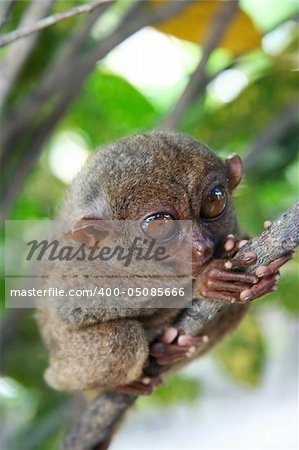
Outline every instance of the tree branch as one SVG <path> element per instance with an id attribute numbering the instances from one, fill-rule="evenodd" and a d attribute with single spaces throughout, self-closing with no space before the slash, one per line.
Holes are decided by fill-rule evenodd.
<path id="1" fill-rule="evenodd" d="M 80 27 L 77 32 L 76 30 L 66 43 L 63 48 L 60 54 L 55 62 L 55 66 L 58 66 L 63 63 L 68 64 L 76 54 L 77 52 L 81 51 L 81 48 L 87 41 L 94 25 L 99 18 L 116 0 L 112 0 L 102 3 L 89 14 L 88 15 L 84 23 L 79 25 Z"/>
<path id="2" fill-rule="evenodd" d="M 297 98 L 291 105 L 281 112 L 278 115 L 272 124 L 268 127 L 264 133 L 259 136 L 253 146 L 245 156 L 243 160 L 244 166 L 247 171 L 253 168 L 255 164 L 261 153 L 267 151 L 270 146 L 276 142 L 285 135 L 290 128 L 295 124 L 298 119 L 298 109 L 299 103 Z"/>
<path id="3" fill-rule="evenodd" d="M 67 11 L 60 13 L 54 14 L 48 17 L 42 19 L 34 23 L 33 25 L 24 27 L 13 31 L 7 34 L 0 38 L 0 48 L 8 45 L 20 39 L 28 36 L 31 34 L 46 28 L 66 19 L 79 15 L 83 13 L 89 13 L 98 6 L 103 3 L 109 2 L 108 3 L 112 2 L 112 0 L 95 0 L 94 2 L 75 7 Z M 40 3 L 44 3 L 39 0 L 38 1 Z"/>
<path id="4" fill-rule="evenodd" d="M 20 72 L 31 53 L 36 43 L 38 36 L 37 32 L 26 39 L 15 43 L 11 46 L 5 54 L 0 67 L 0 112 Z M 57 0 L 45 0 L 41 2 L 40 0 L 35 0 L 30 3 L 21 20 L 21 27 L 35 23 L 36 20 L 48 13 L 52 5 Z"/>
<path id="5" fill-rule="evenodd" d="M 186 110 L 188 105 L 193 101 L 197 94 L 204 84 L 206 77 L 206 68 L 210 55 L 217 46 L 223 37 L 230 23 L 237 11 L 239 4 L 238 0 L 230 0 L 219 7 L 219 9 L 216 13 L 207 35 L 203 44 L 203 53 L 199 63 L 195 70 L 191 76 L 187 85 L 173 109 L 162 122 L 161 126 L 165 128 L 175 128 Z"/>
<path id="6" fill-rule="evenodd" d="M 104 448 L 110 440 L 116 426 L 125 412 L 136 400 L 138 396 L 109 392 L 99 396 L 87 409 L 83 415 L 66 436 L 62 448 L 64 450 L 94 450 Z M 249 241 L 238 253 L 235 258 L 246 252 L 251 251 L 256 252 L 257 260 L 252 266 L 239 269 L 245 272 L 253 273 L 257 266 L 269 263 L 290 251 L 295 249 L 299 244 L 299 229 L 297 225 L 299 220 L 299 202 L 297 202 L 259 236 Z M 248 308 L 243 304 L 231 304 L 215 300 L 198 299 L 194 300 L 191 308 L 185 310 L 179 320 L 175 325 L 179 330 L 183 330 L 186 334 L 193 335 L 203 334 L 209 337 L 209 332 L 221 319 L 223 314 L 229 309 L 232 316 L 237 308 Z M 152 363 L 145 371 L 145 375 L 157 375 L 169 370 L 169 367 L 162 366 Z M 202 352 L 206 351 L 211 345 L 208 340 L 203 346 Z"/>

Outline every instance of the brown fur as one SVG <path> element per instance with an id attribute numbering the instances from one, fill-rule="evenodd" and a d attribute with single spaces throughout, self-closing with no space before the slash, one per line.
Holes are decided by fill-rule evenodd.
<path id="1" fill-rule="evenodd" d="M 62 231 L 69 231 L 81 218 L 91 215 L 108 219 L 137 220 L 153 210 L 166 208 L 171 210 L 179 220 L 192 220 L 197 233 L 204 240 L 212 243 L 214 257 L 219 257 L 228 233 L 237 233 L 237 225 L 230 191 L 239 183 L 236 175 L 232 176 L 230 168 L 205 146 L 186 136 L 176 133 L 161 131 L 129 137 L 101 149 L 93 155 L 71 185 L 59 217 Z M 38 312 L 38 322 L 47 347 L 50 353 L 50 365 L 45 374 L 46 380 L 53 388 L 67 390 L 81 390 L 93 388 L 108 388 L 129 383 L 139 378 L 148 356 L 148 342 L 154 340 L 158 334 L 173 322 L 180 312 L 176 309 L 108 310 L 59 310 L 51 309 Z M 215 183 L 219 183 L 226 187 L 228 194 L 228 205 L 225 213 L 220 219 L 206 223 L 200 221 L 200 208 L 203 192 Z M 245 310 L 243 306 L 228 305 L 226 315 L 209 334 L 211 346 L 240 320 Z"/>

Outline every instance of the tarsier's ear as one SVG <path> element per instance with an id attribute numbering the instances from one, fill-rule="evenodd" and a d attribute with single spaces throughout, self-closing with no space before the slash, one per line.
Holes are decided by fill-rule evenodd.
<path id="1" fill-rule="evenodd" d="M 117 231 L 112 227 L 110 222 L 97 217 L 84 217 L 76 223 L 73 229 L 66 233 L 66 237 L 67 236 L 74 240 L 85 244 L 89 246 L 94 246 L 98 241 L 102 245 L 105 243 L 110 242 L 116 238 Z"/>
<path id="2" fill-rule="evenodd" d="M 229 172 L 229 186 L 232 190 L 236 188 L 240 182 L 242 178 L 243 172 L 243 164 L 241 159 L 239 155 L 235 154 L 231 154 L 226 160 L 226 164 L 228 168 Z"/>

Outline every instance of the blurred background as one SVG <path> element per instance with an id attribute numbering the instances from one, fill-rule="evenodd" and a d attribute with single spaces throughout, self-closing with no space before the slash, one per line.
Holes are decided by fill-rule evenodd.
<path id="1" fill-rule="evenodd" d="M 133 133 L 161 127 L 176 128 L 207 144 L 223 157 L 233 152 L 239 153 L 245 161 L 246 177 L 235 198 L 242 229 L 253 235 L 260 233 L 265 219 L 275 219 L 298 199 L 298 123 L 296 107 L 298 100 L 298 4 L 297 0 L 185 1 L 118 1 L 6 0 L 0 3 L 0 51 L 1 163 L 1 217 L 16 220 L 54 218 L 68 185 L 90 154 L 103 144 Z M 140 398 L 112 444 L 112 449 L 227 449 L 297 449 L 298 323 L 298 258 L 283 267 L 278 291 L 253 304 L 249 313 L 237 330 L 210 353 L 171 378 L 149 398 Z M 72 396 L 49 389 L 42 378 L 47 364 L 47 355 L 39 337 L 32 310 L 5 310 L 4 280 L 2 276 L 1 293 L 1 376 L 0 381 L 1 449 L 56 449 L 69 425 L 75 406 Z M 46 15 L 53 18 L 51 25 L 44 28 L 43 19 Z M 2 229 L 0 247 L 4 247 L 4 233 Z M 43 29 L 33 33 L 38 23 Z M 85 12 L 77 9 L 86 6 Z M 64 17 L 71 10 L 70 18 Z"/>

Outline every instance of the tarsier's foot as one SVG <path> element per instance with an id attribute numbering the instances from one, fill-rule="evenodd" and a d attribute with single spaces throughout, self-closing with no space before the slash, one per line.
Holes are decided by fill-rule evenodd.
<path id="1" fill-rule="evenodd" d="M 198 336 L 191 336 L 183 334 L 179 334 L 179 331 L 174 327 L 169 327 L 158 339 L 158 340 L 150 346 L 150 355 L 154 357 L 159 365 L 168 365 L 192 356 L 196 351 L 199 345 L 206 342 L 208 338 L 202 335 Z"/>
<path id="2" fill-rule="evenodd" d="M 114 387 L 114 391 L 132 395 L 150 395 L 155 389 L 158 386 L 162 383 L 162 381 L 161 377 L 156 376 L 158 377 L 145 377 L 141 379 L 126 385 L 119 386 L 115 388 Z"/>
<path id="3" fill-rule="evenodd" d="M 211 261 L 203 272 L 195 282 L 195 292 L 206 298 L 217 299 L 233 303 L 236 302 L 247 302 L 260 297 L 268 293 L 275 291 L 279 277 L 279 268 L 293 257 L 293 252 L 290 252 L 267 265 L 260 266 L 256 269 L 254 274 L 249 274 L 236 271 L 233 269 L 243 266 L 249 266 L 256 261 L 256 254 L 252 252 L 248 252 L 235 259 L 221 259 Z M 247 241 L 240 241 L 239 243 L 233 235 L 229 235 L 224 247 L 226 252 L 225 256 L 230 257 L 234 255 Z M 266 226 L 269 226 L 269 222 L 266 222 Z"/>

